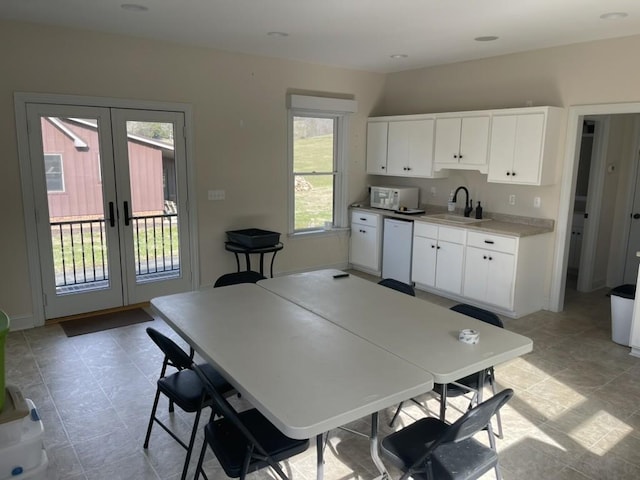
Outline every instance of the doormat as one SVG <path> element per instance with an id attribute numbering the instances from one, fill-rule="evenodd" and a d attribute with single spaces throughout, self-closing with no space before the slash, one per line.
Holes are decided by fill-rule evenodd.
<path id="1" fill-rule="evenodd" d="M 126 310 L 93 316 L 79 319 L 64 321 L 60 323 L 67 337 L 71 337 L 91 333 L 102 331 L 143 322 L 151 321 L 154 319 L 148 313 L 141 308 Z"/>

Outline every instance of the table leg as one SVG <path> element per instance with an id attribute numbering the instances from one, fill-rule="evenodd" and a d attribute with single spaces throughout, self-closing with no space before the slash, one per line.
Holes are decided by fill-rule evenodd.
<path id="1" fill-rule="evenodd" d="M 249 271 L 251 270 L 250 254 L 249 253 L 245 253 L 246 266 L 246 270 Z"/>
<path id="2" fill-rule="evenodd" d="M 382 461 L 379 456 L 378 439 L 378 412 L 372 413 L 371 424 L 370 449 L 372 459 L 376 467 L 379 471 L 382 477 L 376 477 L 384 480 L 388 478 L 388 473 Z"/>
<path id="3" fill-rule="evenodd" d="M 443 384 L 441 389 L 440 402 L 440 420 L 443 422 L 447 421 L 446 420 L 446 413 L 447 391 L 447 384 Z"/>
<path id="4" fill-rule="evenodd" d="M 273 268 L 275 257 L 277 253 L 277 251 L 274 251 L 272 257 L 270 267 L 270 275 L 272 279 L 273 277 Z"/>
<path id="5" fill-rule="evenodd" d="M 323 461 L 324 439 L 324 434 L 320 434 L 316 436 L 317 460 L 317 480 L 323 480 L 324 460 Z"/>

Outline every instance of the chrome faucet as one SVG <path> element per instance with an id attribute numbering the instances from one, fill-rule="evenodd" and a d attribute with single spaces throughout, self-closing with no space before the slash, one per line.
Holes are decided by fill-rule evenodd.
<path id="1" fill-rule="evenodd" d="M 463 190 L 465 193 L 465 198 L 464 217 L 469 217 L 471 212 L 473 211 L 472 203 L 471 202 L 469 198 L 469 193 L 467 188 L 463 186 L 459 186 L 455 191 L 453 198 L 453 202 L 457 202 L 457 195 L 460 190 Z"/>

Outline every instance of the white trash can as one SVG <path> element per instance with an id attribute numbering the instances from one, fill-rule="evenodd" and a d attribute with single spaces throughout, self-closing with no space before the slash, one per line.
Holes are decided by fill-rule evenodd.
<path id="1" fill-rule="evenodd" d="M 626 346 L 630 345 L 631 328 L 633 313 L 633 308 L 635 296 L 636 285 L 629 284 L 625 284 L 612 289 L 610 293 L 611 301 L 612 333 L 612 340 L 617 343 Z"/>

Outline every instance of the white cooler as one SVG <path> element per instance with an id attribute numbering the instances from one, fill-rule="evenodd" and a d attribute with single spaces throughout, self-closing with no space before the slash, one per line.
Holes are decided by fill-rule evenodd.
<path id="1" fill-rule="evenodd" d="M 28 478 L 33 479 L 44 478 L 48 462 L 43 444 L 44 429 L 34 404 L 30 399 L 24 399 L 27 409 L 27 414 L 20 419 L 0 424 L 0 430 L 6 430 L 0 437 L 0 471 L 0 480 L 17 479 L 15 480 Z"/>

